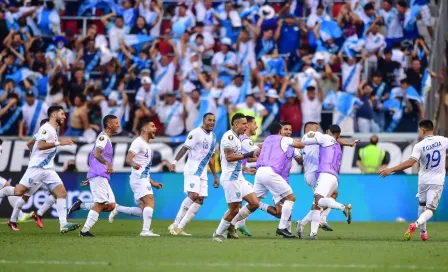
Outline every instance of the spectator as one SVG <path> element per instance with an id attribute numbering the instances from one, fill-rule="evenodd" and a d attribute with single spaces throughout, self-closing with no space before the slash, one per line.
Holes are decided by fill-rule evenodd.
<path id="1" fill-rule="evenodd" d="M 406 75 L 407 80 L 412 87 L 421 95 L 423 94 L 421 93 L 422 87 L 422 79 L 424 70 L 423 70 L 419 59 L 413 59 L 412 62 L 412 67 L 408 69 L 407 68 Z"/>
<path id="2" fill-rule="evenodd" d="M 300 103 L 302 114 L 302 124 L 304 125 L 308 122 L 316 122 L 320 127 L 323 96 L 322 90 L 318 85 L 317 89 L 315 86 L 308 86 L 303 93 L 300 89 L 295 93 L 297 93 Z M 299 82 L 295 82 L 292 86 L 299 86 Z M 301 128 L 301 131 L 304 131 L 304 128 Z"/>
<path id="3" fill-rule="evenodd" d="M 376 174 L 388 165 L 390 160 L 390 155 L 386 152 L 377 146 L 379 140 L 377 136 L 373 135 L 370 139 L 370 144 L 365 147 L 360 149 L 357 155 L 357 159 L 356 164 L 363 174 Z"/>
<path id="4" fill-rule="evenodd" d="M 23 118 L 21 124 L 24 127 L 20 130 L 26 134 L 22 135 L 18 135 L 21 137 L 25 136 L 33 136 L 39 129 L 39 125 L 41 121 L 47 117 L 47 112 L 48 106 L 43 101 L 36 99 L 34 94 L 31 90 L 26 93 L 25 99 L 26 103 L 23 104 L 22 109 L 22 114 Z"/>
<path id="5" fill-rule="evenodd" d="M 45 101 L 47 105 L 59 105 L 63 107 L 65 109 L 70 108 L 71 104 L 70 103 L 68 89 L 68 85 L 66 79 L 63 75 L 63 74 L 58 71 L 60 67 L 56 66 L 54 70 L 55 70 L 55 74 L 50 80 L 51 82 L 49 86 L 49 91 L 47 97 Z"/>
<path id="6" fill-rule="evenodd" d="M 360 84 L 361 76 L 361 72 L 365 58 L 365 54 L 362 55 L 361 59 L 358 63 L 355 58 L 347 56 L 346 58 L 342 58 L 342 50 L 340 53 L 340 59 L 343 60 L 341 67 L 342 71 L 342 85 L 341 90 L 351 94 L 357 94 L 358 88 Z"/>
<path id="7" fill-rule="evenodd" d="M 22 110 L 19 104 L 19 96 L 14 93 L 8 95 L 7 104 L 0 111 L 0 135 L 11 136 L 23 136 L 24 134 L 23 130 L 23 126 L 21 126 L 22 114 Z"/>
<path id="8" fill-rule="evenodd" d="M 160 116 L 160 121 L 164 124 L 165 130 L 165 135 L 173 137 L 178 136 L 185 132 L 185 128 L 184 123 L 185 113 L 181 103 L 176 100 L 176 96 L 174 92 L 166 93 L 164 101 L 160 103 L 159 107 L 157 110 L 159 118 Z"/>
<path id="9" fill-rule="evenodd" d="M 117 89 L 119 83 L 117 79 L 117 75 L 119 77 L 122 73 L 122 69 L 120 66 L 120 64 L 116 58 L 114 58 L 109 62 L 105 64 L 105 68 L 103 73 L 102 76 L 102 89 L 105 95 L 109 96 L 112 91 Z"/>
<path id="10" fill-rule="evenodd" d="M 373 3 L 368 3 L 364 5 L 363 9 L 359 9 L 356 11 L 354 17 L 358 16 L 356 23 L 363 26 L 363 31 L 361 37 L 363 37 L 366 35 L 367 31 L 373 23 L 379 22 L 380 18 L 376 18 L 375 13 L 375 8 Z"/>
<path id="11" fill-rule="evenodd" d="M 358 131 L 361 133 L 379 133 L 379 126 L 375 123 L 374 118 L 374 114 L 372 102 L 371 98 L 372 94 L 372 88 L 367 83 L 361 82 L 358 91 L 358 96 L 361 101 L 361 105 L 357 111 L 357 121 Z"/>
<path id="12" fill-rule="evenodd" d="M 149 28 L 146 23 L 145 19 L 143 16 L 139 16 L 136 21 L 136 24 L 134 25 L 130 31 L 130 34 L 149 35 Z"/>
<path id="13" fill-rule="evenodd" d="M 275 41 L 279 44 L 278 48 L 279 50 L 279 54 L 290 54 L 296 52 L 300 46 L 301 38 L 301 34 L 300 30 L 306 33 L 307 31 L 300 22 L 297 22 L 293 14 L 288 14 L 284 20 L 280 18 L 275 34 Z"/>
<path id="14" fill-rule="evenodd" d="M 378 62 L 378 66 L 377 71 L 381 73 L 384 81 L 388 86 L 396 86 L 395 81 L 395 77 L 396 71 L 400 69 L 401 67 L 400 63 L 397 62 L 392 60 L 392 50 L 390 49 L 385 49 L 383 53 L 384 54 L 383 58 L 380 58 Z"/>
<path id="15" fill-rule="evenodd" d="M 236 55 L 231 50 L 231 39 L 225 38 L 221 40 L 220 51 L 214 54 L 212 61 L 212 65 L 214 73 L 218 73 L 219 79 L 223 81 L 226 86 L 231 82 L 231 80 L 237 69 L 237 62 Z"/>
<path id="16" fill-rule="evenodd" d="M 159 43 L 158 41 L 154 42 L 153 46 L 151 49 L 151 56 L 153 64 L 153 68 L 155 72 L 154 75 L 154 83 L 158 88 L 158 95 L 163 95 L 167 92 L 174 90 L 174 85 L 175 74 L 177 67 L 179 63 L 179 53 L 175 44 L 173 40 L 170 39 L 166 41 L 172 48 L 174 52 L 174 58 L 170 61 L 169 57 L 165 55 L 160 57 L 160 63 L 157 59 L 157 54 L 156 47 Z"/>
<path id="17" fill-rule="evenodd" d="M 265 96 L 264 91 L 260 92 L 263 93 L 260 95 L 262 104 L 266 110 L 267 114 L 266 118 L 263 119 L 261 131 L 264 132 L 262 133 L 267 132 L 269 135 L 269 128 L 273 121 L 274 122 L 279 122 L 280 120 L 280 112 L 281 104 L 278 100 L 279 97 L 276 89 L 269 89 Z"/>
<path id="18" fill-rule="evenodd" d="M 419 60 L 422 68 L 423 70 L 427 68 L 428 66 L 428 57 L 430 53 L 430 52 L 422 36 L 419 36 L 415 42 L 414 49 L 412 53 L 412 57 Z"/>
<path id="19" fill-rule="evenodd" d="M 406 0 L 399 0 L 397 3 L 397 10 L 399 15 L 399 19 L 401 23 L 403 26 L 403 31 L 404 39 L 407 40 L 414 41 L 419 35 L 419 33 L 417 25 L 417 18 L 419 15 L 419 10 L 417 9 L 410 9 Z"/>
<path id="20" fill-rule="evenodd" d="M 383 24 L 385 25 L 386 29 L 386 38 L 387 48 L 392 48 L 393 43 L 400 43 L 403 37 L 403 29 L 399 19 L 398 13 L 397 9 L 393 7 L 393 3 L 392 0 L 383 0 L 383 9 L 379 10 L 379 15 Z"/>
<path id="21" fill-rule="evenodd" d="M 135 8 L 133 6 L 133 0 L 124 0 L 120 3 L 122 3 L 123 11 L 123 15 L 124 25 L 130 28 L 132 28 L 135 24 L 137 17 L 137 12 Z"/>
<path id="22" fill-rule="evenodd" d="M 37 20 L 37 24 L 40 30 L 43 35 L 52 36 L 60 34 L 60 18 L 55 6 L 54 2 L 50 1 L 46 1 L 44 5 L 37 10 L 36 14 Z"/>
<path id="23" fill-rule="evenodd" d="M 154 85 L 149 77 L 143 77 L 141 80 L 142 86 L 138 91 L 135 98 L 138 108 L 135 113 L 135 116 L 133 124 L 133 133 L 138 134 L 137 128 L 141 118 L 146 117 L 151 117 L 156 115 L 156 105 L 160 103 L 159 98 L 157 94 L 157 87 Z"/>
<path id="24" fill-rule="evenodd" d="M 73 73 L 72 79 L 70 83 L 69 84 L 69 99 L 71 104 L 74 104 L 75 97 L 79 96 L 79 95 L 83 94 L 86 87 L 86 83 L 84 71 L 80 69 L 76 69 Z"/>
<path id="25" fill-rule="evenodd" d="M 234 106 L 232 111 L 235 112 L 235 111 L 242 110 L 249 115 L 253 116 L 256 118 L 261 118 L 266 117 L 268 113 L 263 105 L 255 100 L 255 98 L 253 94 L 247 94 L 246 97 L 245 102 L 239 103 Z"/>
<path id="26" fill-rule="evenodd" d="M 403 117 L 400 121 L 397 127 L 396 131 L 407 132 L 415 132 L 418 125 L 418 121 L 424 118 L 424 112 L 421 99 L 414 87 L 412 87 L 407 79 L 401 79 L 400 84 L 402 98 L 406 105 L 403 113 Z"/>
<path id="27" fill-rule="evenodd" d="M 240 67 L 244 67 L 245 65 L 249 65 L 250 68 L 253 73 L 255 73 L 256 69 L 255 46 L 254 42 L 250 37 L 250 35 L 247 29 L 243 29 L 240 33 L 237 43 L 238 56 L 236 57 L 238 58 L 237 63 L 238 63 Z M 246 28 L 249 23 L 246 20 L 242 22 L 246 26 Z"/>
<path id="28" fill-rule="evenodd" d="M 88 129 L 90 124 L 88 118 L 88 109 L 87 105 L 86 98 L 83 94 L 79 94 L 75 96 L 74 103 L 74 107 L 71 108 L 69 118 L 68 124 L 68 128 L 64 135 L 66 136 L 79 137 L 83 135 L 84 131 Z"/>
<path id="29" fill-rule="evenodd" d="M 273 37 L 273 30 L 268 28 L 267 28 L 263 30 L 262 35 L 257 41 L 256 48 L 255 46 L 256 59 L 259 60 L 264 56 L 269 55 L 273 53 L 274 49 L 276 49 L 276 45 L 275 41 Z"/>
<path id="30" fill-rule="evenodd" d="M 162 1 L 156 0 L 149 1 L 149 6 L 148 1 L 142 0 L 137 0 L 136 5 L 138 8 L 140 16 L 143 16 L 147 25 L 150 30 L 149 35 L 157 38 L 160 34 L 160 28 L 162 20 L 163 14 L 163 10 L 162 12 L 163 6 Z"/>
<path id="31" fill-rule="evenodd" d="M 212 0 L 206 0 L 202 1 L 195 1 L 196 21 L 202 23 L 204 27 L 205 32 L 206 32 L 212 35 L 215 24 L 214 16 L 213 15 L 215 12 L 212 5 L 213 4 Z M 196 22 L 196 26 L 198 25 Z"/>
<path id="32" fill-rule="evenodd" d="M 199 117 L 199 111 L 201 94 L 198 88 L 191 91 L 189 95 L 186 94 L 183 89 L 183 81 L 181 76 L 180 75 L 179 82 L 179 94 L 180 94 L 186 117 L 185 123 L 186 131 L 188 132 L 196 128 L 195 124 Z"/>
<path id="33" fill-rule="evenodd" d="M 190 42 L 195 42 L 198 36 L 202 36 L 203 40 L 203 47 L 204 47 L 201 53 L 202 53 L 202 60 L 204 63 L 204 65 L 210 66 L 211 64 L 211 60 L 214 54 L 213 49 L 215 45 L 215 41 L 213 36 L 211 32 L 205 30 L 205 26 L 203 22 L 198 22 L 195 27 L 194 30 L 195 33 L 190 37 Z"/>
<path id="34" fill-rule="evenodd" d="M 130 29 L 129 27 L 124 25 L 124 20 L 122 16 L 116 16 L 115 13 L 111 13 L 101 18 L 101 20 L 108 30 L 108 35 L 110 46 L 111 51 L 115 52 L 119 50 L 120 48 L 120 42 L 129 31 Z M 110 24 L 109 19 L 113 17 L 115 16 L 115 24 Z"/>
<path id="35" fill-rule="evenodd" d="M 302 112 L 300 106 L 299 100 L 297 98 L 300 91 L 297 87 L 295 89 L 287 87 L 291 84 L 286 78 L 283 81 L 282 88 L 279 96 L 280 102 L 284 98 L 286 99 L 286 103 L 282 107 L 280 111 L 280 121 L 288 122 L 292 124 L 292 137 L 298 137 L 301 135 L 302 121 Z"/>
<path id="36" fill-rule="evenodd" d="M 370 85 L 372 89 L 372 98 L 374 113 L 373 112 L 374 117 L 374 121 L 378 124 L 381 132 L 383 132 L 385 128 L 385 119 L 384 104 L 390 97 L 390 88 L 384 81 L 381 73 L 377 72 L 373 74 L 372 79 Z"/>
<path id="37" fill-rule="evenodd" d="M 357 16 L 347 5 L 344 5 L 341 9 L 339 14 L 337 18 L 337 22 L 341 29 L 342 29 L 343 37 L 348 38 L 354 35 L 361 36 L 362 34 L 363 29 L 363 25 L 358 25 L 357 23 L 359 18 Z"/>
<path id="38" fill-rule="evenodd" d="M 227 85 L 222 80 L 218 80 L 218 88 L 224 88 L 221 95 L 220 104 L 230 105 L 234 105 L 238 102 L 239 96 L 242 91 L 243 83 L 244 76 L 242 74 L 238 74 L 234 76 L 234 80 L 231 83 L 231 84 L 226 87 L 223 86 Z"/>
<path id="39" fill-rule="evenodd" d="M 96 69 L 100 61 L 101 52 L 96 48 L 95 47 L 95 41 L 91 38 L 87 43 L 86 47 L 81 49 L 78 53 L 78 62 L 81 57 L 85 66 L 85 73 L 87 78 L 90 78 L 89 74 Z"/>
<path id="40" fill-rule="evenodd" d="M 184 3 L 180 3 L 178 6 L 178 14 L 172 17 L 171 19 L 172 23 L 178 22 L 182 22 L 187 30 L 189 31 L 192 29 L 196 22 L 195 23 L 195 18 L 193 14 Z"/>
<path id="41" fill-rule="evenodd" d="M 365 47 L 367 60 L 369 65 L 369 70 L 368 74 L 372 74 L 377 68 L 378 59 L 377 57 L 382 50 L 386 48 L 386 42 L 384 37 L 379 31 L 380 29 L 378 24 L 372 24 L 368 30 L 367 31 Z"/>

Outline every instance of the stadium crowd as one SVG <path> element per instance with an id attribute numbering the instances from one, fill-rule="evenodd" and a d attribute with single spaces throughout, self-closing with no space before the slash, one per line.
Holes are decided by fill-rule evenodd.
<path id="1" fill-rule="evenodd" d="M 288 121 L 292 123 L 294 137 L 303 134 L 302 125 L 309 121 L 321 122 L 322 110 L 333 112 L 333 120 L 348 134 L 356 132 L 416 132 L 418 120 L 424 118 L 424 105 L 434 73 L 428 69 L 428 60 L 431 53 L 432 19 L 427 0 L 347 0 L 345 4 L 330 0 L 291 0 L 279 3 L 271 3 L 257 0 L 237 1 L 188 0 L 176 3 L 164 3 L 160 0 L 85 0 L 83 4 L 76 2 L 23 0 L 0 0 L 0 135 L 25 137 L 36 133 L 49 105 L 62 105 L 68 117 L 61 135 L 93 139 L 101 129 L 102 116 L 113 113 L 122 121 L 121 135 L 135 135 L 138 122 L 143 116 L 152 116 L 158 128 L 157 134 L 174 137 L 184 135 L 200 124 L 202 114 L 209 111 L 216 114 L 218 135 L 227 131 L 229 117 L 236 112 L 254 115 L 263 135 L 273 121 Z M 83 36 L 82 21 L 63 16 L 91 16 Z M 419 32 L 418 20 L 427 34 L 425 39 Z"/>

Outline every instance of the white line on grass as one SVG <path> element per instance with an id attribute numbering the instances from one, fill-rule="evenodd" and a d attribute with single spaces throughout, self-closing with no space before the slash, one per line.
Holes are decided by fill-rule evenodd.
<path id="1" fill-rule="evenodd" d="M 123 265 L 146 265 L 157 266 L 180 267 L 241 267 L 264 268 L 316 268 L 339 269 L 384 269 L 407 270 L 429 270 L 444 271 L 448 270 L 448 267 L 434 266 L 401 265 L 393 265 L 389 266 L 385 265 L 353 264 L 307 264 L 295 263 L 291 264 L 275 263 L 234 263 L 230 262 L 214 263 L 197 263 L 175 262 L 129 262 L 113 261 L 109 262 L 105 261 L 81 261 L 59 260 L 10 260 L 0 259 L 0 264 L 46 265 L 73 265 L 96 266 Z"/>

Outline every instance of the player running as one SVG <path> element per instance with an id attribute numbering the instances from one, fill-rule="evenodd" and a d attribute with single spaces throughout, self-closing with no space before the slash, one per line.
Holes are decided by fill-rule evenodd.
<path id="1" fill-rule="evenodd" d="M 231 119 L 232 128 L 224 134 L 220 144 L 221 152 L 220 150 L 222 173 L 220 179 L 225 195 L 226 200 L 228 204 L 228 210 L 223 217 L 218 227 L 213 235 L 213 241 L 219 242 L 223 242 L 225 238 L 224 234 L 227 229 L 229 233 L 229 237 L 234 238 L 238 237 L 236 234 L 235 224 L 240 221 L 246 218 L 259 207 L 259 202 L 250 183 L 245 180 L 242 171 L 242 160 L 255 157 L 255 151 L 243 154 L 241 143 L 239 136 L 243 134 L 247 127 L 247 121 L 246 116 L 240 113 L 236 113 Z M 243 198 L 248 204 L 240 209 Z"/>
<path id="2" fill-rule="evenodd" d="M 214 178 L 214 187 L 219 188 L 219 182 L 216 174 L 215 163 L 212 157 L 215 151 L 216 141 L 216 136 L 213 131 L 215 126 L 216 118 L 214 114 L 210 113 L 206 113 L 203 117 L 202 126 L 195 129 L 190 132 L 183 146 L 176 156 L 169 168 L 171 172 L 175 171 L 176 163 L 189 151 L 187 161 L 184 170 L 184 192 L 188 195 L 183 201 L 174 222 L 167 228 L 172 235 L 182 235 L 189 236 L 191 235 L 183 231 L 185 227 L 194 217 L 202 205 L 204 200 L 208 195 L 208 188 L 207 165 L 209 166 Z"/>
<path id="3" fill-rule="evenodd" d="M 414 146 L 410 159 L 409 159 L 394 167 L 385 169 L 379 172 L 381 177 L 385 177 L 393 173 L 407 169 L 411 167 L 418 161 L 420 165 L 418 180 L 418 191 L 417 196 L 419 200 L 418 214 L 419 218 L 413 223 L 411 223 L 404 234 L 405 240 L 410 240 L 418 227 L 420 227 L 420 236 L 423 241 L 428 240 L 428 235 L 426 227 L 426 222 L 432 217 L 436 210 L 441 197 L 445 181 L 446 169 L 445 170 L 446 160 L 446 151 L 448 148 L 448 138 L 434 135 L 434 126 L 432 120 L 422 120 L 419 124 L 419 136 L 422 140 Z"/>
<path id="4" fill-rule="evenodd" d="M 257 162 L 257 172 L 255 176 L 254 190 L 258 198 L 264 198 L 270 191 L 279 203 L 281 199 L 283 203 L 281 210 L 280 222 L 275 234 L 288 238 L 295 238 L 288 229 L 288 222 L 291 216 L 295 200 L 296 199 L 288 182 L 291 165 L 291 160 L 297 156 L 298 152 L 294 152 L 296 148 L 303 148 L 304 144 L 289 137 L 284 137 L 279 134 L 282 127 L 280 123 L 274 122 L 270 128 L 271 135 L 265 139 Z"/>
<path id="5" fill-rule="evenodd" d="M 24 212 L 20 209 L 18 209 L 18 218 L 17 223 L 22 223 L 29 219 L 31 219 L 33 216 L 34 212 L 30 213 L 26 213 Z M 8 196 L 8 201 L 12 208 L 14 208 L 17 202 L 21 197 L 17 196 Z M 5 187 L 12 186 L 9 181 L 0 176 L 0 189 L 4 188 Z M 1 204 L 3 200 L 1 197 L 0 200 L 0 204 Z M 14 215 L 14 211 L 13 209 L 13 213 Z"/>
<path id="6" fill-rule="evenodd" d="M 60 178 L 53 168 L 54 164 L 54 158 L 57 152 L 57 146 L 71 145 L 72 141 L 68 139 L 58 141 L 58 135 L 57 130 L 64 122 L 66 118 L 62 106 L 50 106 L 47 112 L 50 121 L 41 126 L 37 134 L 36 143 L 34 144 L 27 170 L 19 183 L 16 187 L 6 187 L 0 190 L 0 198 L 13 195 L 21 196 L 27 193 L 32 196 L 42 186 L 46 186 L 56 198 L 56 203 L 60 226 L 60 232 L 64 234 L 79 228 L 79 224 L 67 222 L 66 195 L 66 190 Z M 18 229 L 15 221 L 9 221 L 8 224 L 13 230 Z"/>
<path id="7" fill-rule="evenodd" d="M 120 127 L 120 123 L 117 117 L 113 115 L 106 115 L 103 119 L 103 124 L 104 130 L 98 136 L 94 146 L 89 156 L 89 170 L 87 174 L 88 183 L 90 183 L 90 188 L 93 196 L 94 204 L 91 210 L 89 211 L 87 219 L 79 235 L 82 237 L 94 237 L 94 235 L 90 233 L 90 230 L 98 220 L 100 212 L 110 212 L 114 210 L 116 205 L 113 192 L 109 183 L 110 175 L 114 173 L 112 166 L 113 149 L 110 137 L 118 132 Z"/>
<path id="8" fill-rule="evenodd" d="M 134 194 L 135 203 L 140 207 L 126 207 L 117 204 L 115 209 L 109 214 L 109 222 L 112 223 L 115 216 L 119 213 L 123 213 L 135 216 L 143 217 L 143 228 L 139 236 L 157 237 L 161 235 L 154 233 L 150 229 L 155 203 L 152 187 L 159 189 L 163 187 L 162 183 L 154 182 L 151 178 L 149 172 L 152 165 L 153 152 L 152 152 L 149 141 L 155 138 L 157 129 L 151 119 L 142 119 L 139 125 L 140 137 L 136 138 L 132 143 L 127 154 L 127 163 L 133 168 L 130 177 L 130 186 Z"/>
<path id="9" fill-rule="evenodd" d="M 342 156 L 341 146 L 337 141 L 342 131 L 338 125 L 333 125 L 327 130 L 327 134 L 323 134 L 319 132 L 309 133 L 303 142 L 306 145 L 319 145 L 319 164 L 316 172 L 317 178 L 316 184 L 314 186 L 314 202 L 311 210 L 311 232 L 307 240 L 317 240 L 317 234 L 320 222 L 321 222 L 321 209 L 329 208 L 342 210 L 347 219 L 348 224 L 351 224 L 352 215 L 351 217 L 352 208 L 351 204 L 344 205 L 337 202 L 331 197 L 338 187 L 338 177 Z"/>
<path id="10" fill-rule="evenodd" d="M 316 173 L 318 169 L 319 159 L 319 149 L 320 149 L 318 145 L 306 145 L 305 148 L 301 150 L 302 154 L 304 173 L 305 183 L 313 189 L 315 186 L 317 177 Z M 331 227 L 327 222 L 327 218 L 332 208 L 326 208 L 321 211 L 320 218 L 321 218 L 319 226 L 321 228 L 325 231 L 334 231 Z M 297 227 L 297 234 L 299 238 L 302 238 L 304 227 L 311 221 L 311 217 L 313 213 L 312 208 L 307 215 L 300 221 L 296 221 Z M 307 122 L 304 127 L 304 131 L 305 135 L 303 136 L 302 141 L 308 138 L 308 134 L 317 132 L 319 131 L 319 127 L 318 123 L 312 122 Z M 347 146 L 354 147 L 358 141 L 358 140 L 351 142 L 347 142 L 338 137 L 337 142 L 342 146 Z M 338 195 L 338 191 L 336 189 L 330 197 L 336 200 Z"/>

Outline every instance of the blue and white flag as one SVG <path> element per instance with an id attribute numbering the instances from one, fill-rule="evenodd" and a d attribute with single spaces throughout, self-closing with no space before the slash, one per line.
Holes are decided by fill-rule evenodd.
<path id="1" fill-rule="evenodd" d="M 386 111 L 388 111 L 392 113 L 392 119 L 388 127 L 385 131 L 388 132 L 392 132 L 394 131 L 401 120 L 403 116 L 403 110 L 405 106 L 404 102 L 401 102 L 397 99 L 395 97 L 391 97 L 391 98 L 387 100 L 383 103 L 384 109 Z"/>
<path id="2" fill-rule="evenodd" d="M 137 52 L 138 53 L 142 50 L 143 46 L 148 42 L 155 40 L 155 37 L 150 36 L 146 35 L 138 34 L 132 34 L 128 35 L 125 35 L 123 40 L 126 46 L 132 46 Z"/>
<path id="3" fill-rule="evenodd" d="M 337 39 L 341 38 L 343 34 L 341 29 L 337 23 L 338 22 L 336 22 L 332 20 L 326 20 L 322 19 L 323 17 L 321 19 L 321 23 L 320 27 L 319 32 L 320 37 L 325 41 L 331 38 L 333 39 Z"/>
<path id="4" fill-rule="evenodd" d="M 82 16 L 86 11 L 94 8 L 99 9 L 104 9 L 105 13 L 109 13 L 111 11 L 115 12 L 118 15 L 123 15 L 123 9 L 117 4 L 112 0 L 85 0 L 83 4 L 79 7 L 78 11 L 77 16 Z"/>
<path id="5" fill-rule="evenodd" d="M 42 76 L 40 73 L 32 71 L 27 68 L 21 68 L 14 73 L 6 76 L 5 78 L 7 79 L 11 79 L 17 84 L 21 82 L 25 79 L 30 79 L 34 81 L 36 81 L 43 77 Z"/>
<path id="6" fill-rule="evenodd" d="M 406 90 L 406 97 L 410 100 L 414 100 L 420 103 L 423 103 L 421 96 L 413 86 L 408 86 L 408 88 Z"/>
<path id="7" fill-rule="evenodd" d="M 216 120 L 214 132 L 217 138 L 217 141 L 220 141 L 222 137 L 227 130 L 228 118 L 227 108 L 223 105 L 219 105 L 219 104 L 215 106 L 210 104 L 215 102 L 211 100 L 209 96 L 211 95 L 209 91 L 204 91 L 201 96 L 198 119 L 195 122 L 195 127 L 198 127 L 202 125 L 202 118 L 206 113 L 211 112 L 216 114 Z"/>
<path id="8" fill-rule="evenodd" d="M 240 12 L 240 17 L 243 18 L 250 16 L 252 16 L 258 13 L 260 8 L 258 5 L 254 5 L 249 7 L 248 7 L 244 9 Z"/>
<path id="9" fill-rule="evenodd" d="M 360 38 L 355 34 L 348 38 L 344 43 L 342 48 L 343 52 L 346 56 L 350 58 L 354 58 L 356 57 L 356 53 L 361 52 L 363 48 L 365 45 L 365 39 Z"/>
<path id="10" fill-rule="evenodd" d="M 240 90 L 239 98 L 238 99 L 236 103 L 241 103 L 245 102 L 246 97 L 249 92 L 251 91 L 250 72 L 249 64 L 245 64 L 243 68 L 243 76 L 244 74 L 243 84 Z"/>
<path id="11" fill-rule="evenodd" d="M 345 117 L 352 115 L 356 105 L 357 107 L 361 106 L 361 101 L 355 96 L 349 93 L 343 92 L 340 91 L 336 93 L 332 90 L 327 95 L 323 102 L 323 106 L 327 109 L 336 109 L 340 114 L 339 120 L 337 120 L 336 124 L 341 123 Z"/>

